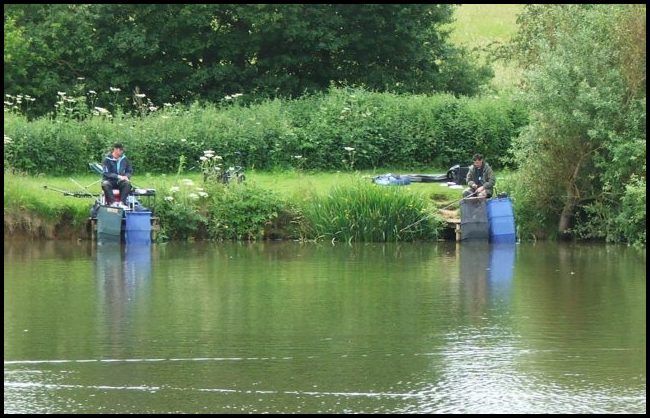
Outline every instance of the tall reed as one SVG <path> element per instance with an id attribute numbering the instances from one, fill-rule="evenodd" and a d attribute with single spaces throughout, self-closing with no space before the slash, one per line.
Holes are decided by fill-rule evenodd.
<path id="1" fill-rule="evenodd" d="M 364 241 L 379 242 L 436 239 L 442 223 L 436 216 L 431 216 L 432 209 L 422 196 L 411 193 L 396 186 L 381 186 L 359 180 L 349 185 L 336 186 L 326 196 L 314 196 L 305 202 L 303 210 L 306 228 L 305 235 L 310 238 L 323 239 L 331 239 L 335 241 Z"/>

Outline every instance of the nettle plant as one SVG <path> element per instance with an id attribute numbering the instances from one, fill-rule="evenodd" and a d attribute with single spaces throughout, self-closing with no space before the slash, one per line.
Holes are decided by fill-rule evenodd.
<path id="1" fill-rule="evenodd" d="M 222 173 L 222 169 L 223 157 L 215 154 L 214 150 L 204 150 L 204 155 L 199 158 L 199 162 L 203 175 L 203 179 L 205 183 L 212 181 L 218 181 Z"/>
<path id="2" fill-rule="evenodd" d="M 165 194 L 162 202 L 156 210 L 162 225 L 163 238 L 174 239 L 205 238 L 207 227 L 210 203 L 210 195 L 203 187 L 197 187 L 191 179 L 183 179 L 180 183 L 171 187 Z"/>

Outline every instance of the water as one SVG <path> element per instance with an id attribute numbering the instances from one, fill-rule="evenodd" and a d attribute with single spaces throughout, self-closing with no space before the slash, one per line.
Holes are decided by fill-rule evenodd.
<path id="1" fill-rule="evenodd" d="M 148 246 L 93 245 L 88 243 L 4 241 L 4 413 L 154 413 L 165 412 L 326 413 L 366 412 L 471 413 L 646 413 L 646 305 L 645 252 L 619 246 L 542 244 L 492 245 L 462 243 L 337 246 L 289 243 L 243 244 L 172 244 Z"/>

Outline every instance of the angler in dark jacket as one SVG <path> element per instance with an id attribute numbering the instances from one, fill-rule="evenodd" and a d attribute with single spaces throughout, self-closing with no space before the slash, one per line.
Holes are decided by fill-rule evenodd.
<path id="1" fill-rule="evenodd" d="M 126 156 L 124 156 L 124 149 L 123 145 L 119 143 L 115 143 L 110 153 L 103 159 L 103 175 L 102 188 L 104 192 L 106 200 L 106 204 L 110 205 L 114 203 L 113 194 L 113 189 L 119 189 L 121 204 L 128 207 L 127 200 L 128 196 L 131 190 L 130 178 L 133 172 L 133 170 Z"/>
<path id="2" fill-rule="evenodd" d="M 463 192 L 463 197 L 471 196 L 488 198 L 492 196 L 492 194 L 496 179 L 492 170 L 488 163 L 483 161 L 483 157 L 480 153 L 473 156 L 473 164 L 470 168 L 466 177 L 469 188 Z"/>

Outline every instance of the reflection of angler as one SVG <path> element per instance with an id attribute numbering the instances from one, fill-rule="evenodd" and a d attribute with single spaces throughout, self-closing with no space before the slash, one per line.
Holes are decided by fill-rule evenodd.
<path id="1" fill-rule="evenodd" d="M 149 280 L 151 272 L 151 244 L 140 245 L 136 244 L 130 245 L 124 245 L 117 243 L 99 243 L 97 247 L 97 278 L 105 290 L 107 301 L 113 303 L 130 301 L 134 299 L 136 288 Z"/>
<path id="2" fill-rule="evenodd" d="M 472 302 L 473 309 L 477 309 L 485 303 L 497 303 L 509 300 L 511 291 L 515 259 L 516 243 L 489 243 L 485 241 L 473 241 L 464 243 L 460 247 L 460 278 L 467 300 Z"/>
<path id="3" fill-rule="evenodd" d="M 107 338 L 106 345 L 111 347 L 111 356 L 118 358 L 123 356 L 131 348 L 130 341 L 133 331 L 132 324 L 135 322 L 132 317 L 136 312 L 134 308 L 138 302 L 137 298 L 148 291 L 142 288 L 149 283 L 151 272 L 151 245 L 122 245 L 118 243 L 98 243 L 97 247 L 96 274 L 97 288 L 99 295 L 98 311 L 102 317 L 105 329 L 104 334 Z"/>

